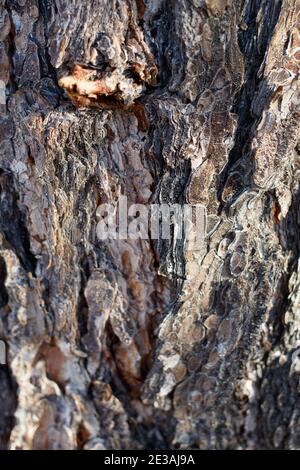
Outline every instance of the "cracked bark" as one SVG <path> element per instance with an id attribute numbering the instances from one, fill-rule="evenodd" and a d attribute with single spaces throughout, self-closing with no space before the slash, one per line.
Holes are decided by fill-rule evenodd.
<path id="1" fill-rule="evenodd" d="M 0 338 L 6 342 L 8 364 L 0 369 L 0 448 L 18 449 L 137 449 L 141 448 L 258 449 L 300 449 L 299 371 L 300 367 L 299 282 L 299 126 L 300 9 L 298 0 L 83 0 L 0 0 L 0 78 L 6 87 L 6 105 L 0 104 L 0 234 Z M 99 203 L 116 201 L 122 193 L 133 203 L 202 203 L 207 209 L 207 239 L 201 251 L 190 252 L 178 241 L 152 243 L 129 240 L 99 242 L 96 236 L 96 211 Z"/>

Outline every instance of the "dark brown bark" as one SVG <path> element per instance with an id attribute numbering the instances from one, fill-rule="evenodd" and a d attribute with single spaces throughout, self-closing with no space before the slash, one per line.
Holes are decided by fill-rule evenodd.
<path id="1" fill-rule="evenodd" d="M 13 449 L 137 449 L 141 448 L 258 449 L 300 449 L 299 373 L 300 369 L 299 286 L 299 126 L 300 9 L 298 0 L 6 0 L 0 0 L 0 79 L 6 90 L 6 104 L 0 104 L 0 242 L 0 338 L 7 345 L 7 366 L 0 366 L 0 446 Z M 200 251 L 188 251 L 181 241 L 98 240 L 96 210 L 100 203 L 116 201 L 122 193 L 130 203 L 204 204 L 207 212 L 207 237 Z"/>

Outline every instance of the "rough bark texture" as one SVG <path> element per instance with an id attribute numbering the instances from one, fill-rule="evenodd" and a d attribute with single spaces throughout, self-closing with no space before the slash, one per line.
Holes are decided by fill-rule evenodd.
<path id="1" fill-rule="evenodd" d="M 0 368 L 0 446 L 13 449 L 101 449 L 178 448 L 223 449 L 300 448 L 299 371 L 300 321 L 299 210 L 300 46 L 300 6 L 297 0 L 0 0 L 0 78 L 6 85 L 7 104 L 0 106 L 0 230 L 0 338 L 7 343 L 8 365 Z M 99 203 L 115 201 L 121 193 L 134 203 L 201 203 L 207 207 L 207 240 L 201 251 L 187 251 L 181 241 L 156 243 L 128 240 L 100 242 L 96 236 L 96 210 Z"/>

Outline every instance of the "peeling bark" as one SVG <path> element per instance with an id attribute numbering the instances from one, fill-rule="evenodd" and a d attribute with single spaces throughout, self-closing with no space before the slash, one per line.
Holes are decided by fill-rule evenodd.
<path id="1" fill-rule="evenodd" d="M 0 369 L 0 447 L 12 449 L 300 449 L 299 373 L 300 369 L 299 225 L 300 85 L 300 8 L 298 0 L 61 0 L 0 0 L 0 79 L 6 90 L 6 104 L 0 104 L 0 338 L 7 344 L 8 364 Z M 132 204 L 204 204 L 207 212 L 207 237 L 200 251 L 188 251 L 180 240 L 97 240 L 97 206 L 115 201 L 124 194 Z"/>

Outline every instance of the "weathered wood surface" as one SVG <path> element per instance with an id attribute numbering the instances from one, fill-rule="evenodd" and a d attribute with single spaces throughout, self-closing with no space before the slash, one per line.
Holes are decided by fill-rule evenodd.
<path id="1" fill-rule="evenodd" d="M 0 0 L 0 78 L 6 87 L 6 105 L 0 105 L 0 232 L 0 337 L 8 346 L 8 365 L 0 369 L 1 447 L 15 449 L 91 449 L 182 448 L 221 449 L 300 448 L 299 374 L 300 370 L 299 278 L 299 130 L 300 4 L 294 0 Z M 151 243 L 128 240 L 100 242 L 96 236 L 96 210 L 99 203 L 116 200 L 121 193 L 132 202 L 201 203 L 207 207 L 208 238 L 201 251 L 187 253 L 181 243 Z"/>

